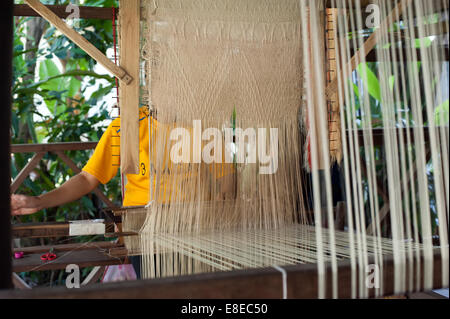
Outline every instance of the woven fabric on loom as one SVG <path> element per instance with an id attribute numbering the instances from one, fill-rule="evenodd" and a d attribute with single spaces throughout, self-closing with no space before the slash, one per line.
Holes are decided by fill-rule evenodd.
<path id="1" fill-rule="evenodd" d="M 195 119 L 201 121 L 202 129 L 232 127 L 232 115 L 235 114 L 235 127 L 244 130 L 248 128 L 278 128 L 279 147 L 283 155 L 279 160 L 277 172 L 271 176 L 258 175 L 258 167 L 253 163 L 237 163 L 235 176 L 238 180 L 237 200 L 245 199 L 263 203 L 269 198 L 270 183 L 277 186 L 287 184 L 277 189 L 276 209 L 293 212 L 300 201 L 298 194 L 301 186 L 297 184 L 302 158 L 299 152 L 302 143 L 297 130 L 302 99 L 303 75 L 300 25 L 298 2 L 289 0 L 281 1 L 176 1 L 163 1 L 149 1 L 147 18 L 149 27 L 147 38 L 149 48 L 149 95 L 152 109 L 156 111 L 159 123 L 172 123 L 189 128 Z M 168 137 L 167 133 L 161 133 L 156 139 L 156 167 L 162 168 Z M 203 180 L 193 185 L 197 190 L 188 201 L 195 201 L 199 198 L 204 199 L 203 191 L 212 187 Z M 252 224 L 258 222 L 258 218 L 248 217 Z M 274 221 L 274 226 L 287 221 Z M 196 170 L 201 171 L 201 165 L 197 165 Z M 291 216 L 289 222 L 296 220 Z"/>
<path id="2" fill-rule="evenodd" d="M 126 230 L 138 230 L 142 233 L 165 232 L 173 233 L 217 229 L 247 229 L 279 227 L 301 221 L 306 222 L 301 176 L 304 163 L 302 153 L 304 141 L 299 131 L 299 122 L 302 121 L 303 67 L 299 1 L 289 0 L 241 1 L 237 0 L 217 1 L 183 1 L 166 0 L 162 1 L 142 1 L 142 17 L 146 23 L 142 58 L 147 62 L 145 83 L 147 91 L 143 93 L 157 117 L 159 127 L 151 143 L 150 156 L 155 172 L 151 185 L 159 185 L 150 190 L 152 199 L 157 199 L 146 217 L 125 216 L 124 223 Z M 174 146 L 170 138 L 170 128 L 181 127 L 192 133 L 193 121 L 201 121 L 202 129 L 216 128 L 223 132 L 223 128 L 266 130 L 267 138 L 262 142 L 269 151 L 271 144 L 269 129 L 277 128 L 278 138 L 276 172 L 272 174 L 260 174 L 260 163 L 251 162 L 247 151 L 244 164 L 236 161 L 224 165 L 196 163 L 191 153 L 191 163 L 174 165 L 169 162 L 169 150 Z M 130 252 L 142 250 L 138 239 L 128 238 Z M 225 195 L 220 194 L 225 178 L 233 187 L 233 192 Z M 161 193 L 170 194 L 160 201 Z M 191 144 L 195 143 L 194 137 L 190 136 Z M 187 173 L 195 177 L 186 179 Z M 223 145 L 224 152 L 230 151 Z M 246 139 L 246 147 L 251 141 Z"/>

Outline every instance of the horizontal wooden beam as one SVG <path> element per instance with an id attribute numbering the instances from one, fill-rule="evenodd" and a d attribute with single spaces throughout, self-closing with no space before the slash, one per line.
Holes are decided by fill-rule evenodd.
<path id="1" fill-rule="evenodd" d="M 449 30 L 448 21 L 444 21 L 442 22 L 434 23 L 426 25 L 423 27 L 423 31 L 426 37 L 427 36 L 440 35 L 444 34 L 449 33 Z M 414 29 L 414 34 L 418 35 L 419 33 L 419 28 L 417 27 L 415 28 Z M 403 33 L 406 37 L 407 32 L 403 32 Z"/>
<path id="2" fill-rule="evenodd" d="M 95 149 L 97 142 L 68 142 L 64 143 L 59 143 L 37 144 L 15 144 L 11 145 L 11 153 L 23 153 L 42 152 L 65 151 L 86 150 Z M 385 143 L 383 142 L 384 130 L 381 128 L 375 128 L 371 130 L 374 137 L 374 142 L 376 145 Z M 429 133 L 427 127 L 424 128 L 425 134 L 425 139 L 428 140 Z M 364 130 L 360 129 L 358 133 L 362 141 Z M 126 206 L 113 212 L 117 213 L 126 210 Z M 410 128 L 411 135 L 413 135 L 413 128 Z M 444 128 L 448 131 L 448 126 Z M 406 135 L 406 129 L 405 132 Z"/>
<path id="3" fill-rule="evenodd" d="M 28 176 L 47 152 L 55 152 L 65 164 L 77 174 L 81 172 L 81 170 L 63 151 L 85 150 L 94 149 L 98 143 L 94 142 L 80 142 L 78 143 L 64 143 L 42 144 L 30 144 L 14 145 L 10 148 L 12 153 L 20 153 L 37 152 L 31 160 L 16 177 L 11 186 L 11 192 L 14 193 Z M 114 208 L 116 206 L 99 188 L 95 188 L 93 191 L 100 199 L 104 203 L 110 208 Z"/>
<path id="4" fill-rule="evenodd" d="M 92 19 L 113 20 L 113 8 L 109 7 L 79 6 L 80 12 L 80 19 Z M 26 4 L 14 4 L 14 16 L 26 16 L 37 17 L 40 15 Z M 65 19 L 70 15 L 70 12 L 66 12 L 67 5 L 45 5 L 59 17 Z M 427 1 L 433 1 L 433 5 L 431 7 L 434 12 L 439 12 L 444 10 L 443 0 L 424 0 Z M 361 3 L 361 7 L 364 14 L 368 15 L 370 14 L 365 12 L 368 5 L 375 4 L 380 0 L 363 0 Z M 329 8 L 342 8 L 343 6 L 339 5 L 339 0 L 335 0 L 335 6 L 332 0 L 327 0 L 326 7 Z M 118 14 L 119 8 L 116 8 L 116 14 Z M 345 8 L 349 7 L 348 1 Z M 354 4 L 352 7 L 357 8 Z"/>
<path id="5" fill-rule="evenodd" d="M 382 128 L 375 128 L 371 130 L 374 145 L 379 146 L 384 145 L 384 140 L 385 130 Z M 402 133 L 406 141 L 406 136 L 408 129 L 411 139 L 412 144 L 415 140 L 415 136 L 414 132 L 415 128 L 411 128 L 407 129 L 405 128 L 401 129 L 392 129 L 399 138 Z M 429 127 L 418 128 L 423 131 L 424 135 L 424 142 L 427 143 L 430 141 Z M 358 136 L 360 146 L 364 146 L 364 130 L 358 130 L 357 134 Z M 436 130 L 438 131 L 442 128 L 446 130 L 448 136 L 449 128 L 447 127 L 437 127 Z M 347 139 L 351 131 L 347 130 Z"/>
<path id="6" fill-rule="evenodd" d="M 26 255 L 27 254 L 40 253 L 48 252 L 52 247 L 56 252 L 60 251 L 62 252 L 83 249 L 81 250 L 102 249 L 106 249 L 119 248 L 124 247 L 112 241 L 99 241 L 95 242 L 77 243 L 55 245 L 47 246 L 46 245 L 40 246 L 35 246 L 14 248 L 12 252 L 22 252 Z"/>
<path id="7" fill-rule="evenodd" d="M 124 264 L 124 258 L 117 256 L 112 257 L 102 250 L 87 249 L 89 250 L 80 249 L 78 250 L 72 250 L 69 252 L 60 252 L 56 251 L 57 258 L 53 261 L 45 262 L 40 259 L 42 253 L 30 254 L 26 254 L 22 259 L 13 259 L 13 272 L 22 272 L 37 271 L 61 269 L 65 269 L 67 265 L 72 264 L 78 265 L 80 268 L 97 266 Z"/>
<path id="8" fill-rule="evenodd" d="M 82 6 L 78 6 L 79 10 L 79 19 L 90 19 L 113 20 L 113 7 L 100 7 Z M 24 16 L 39 17 L 40 15 L 27 4 L 15 4 L 14 7 L 14 16 Z M 60 18 L 66 19 L 71 13 L 71 11 L 67 12 L 67 5 L 47 5 L 46 7 L 48 8 Z M 118 10 L 117 8 L 116 13 L 117 15 Z"/>
<path id="9" fill-rule="evenodd" d="M 68 236 L 69 232 L 69 222 L 57 222 L 53 223 L 49 222 L 50 223 L 36 223 L 14 224 L 12 226 L 12 238 L 30 238 L 53 237 L 63 237 Z"/>
<path id="10" fill-rule="evenodd" d="M 389 49 L 376 50 L 372 51 L 366 55 L 365 60 L 367 62 L 402 61 L 412 61 L 407 58 L 407 51 L 409 50 L 404 48 L 400 49 L 396 48 L 394 52 L 395 52 L 395 56 L 392 56 L 392 51 Z M 437 57 L 443 61 L 449 61 L 449 49 L 446 47 L 439 47 L 435 49 L 438 52 L 443 52 L 443 56 Z M 416 49 L 417 61 L 422 61 L 422 52 L 420 49 Z M 429 57 L 433 57 L 431 49 L 425 49 L 429 51 Z M 388 59 L 383 58 L 385 53 Z M 402 54 L 402 59 L 401 57 Z"/>
<path id="11" fill-rule="evenodd" d="M 69 237 L 70 223 L 68 222 L 48 222 L 46 223 L 35 223 L 13 224 L 12 227 L 12 238 L 39 238 L 62 237 Z M 115 223 L 105 223 L 105 229 L 106 231 L 104 235 L 105 237 L 110 238 L 127 236 L 131 236 L 138 235 L 134 232 L 115 232 L 114 229 Z"/>
<path id="12" fill-rule="evenodd" d="M 264 268 L 183 276 L 149 280 L 142 280 L 113 283 L 99 284 L 79 289 L 68 290 L 64 287 L 52 288 L 37 288 L 32 291 L 14 291 L 8 290 L 0 291 L 0 298 L 54 298 L 59 299 L 92 298 L 99 299 L 111 298 L 140 299 L 144 298 L 173 299 L 199 298 L 230 299 L 234 298 L 243 299 L 254 299 L 258 298 L 271 299 L 283 298 L 283 282 L 281 272 L 273 268 Z M 305 299 L 318 298 L 318 287 L 317 283 L 318 273 L 316 264 L 285 266 L 287 282 L 287 298 Z M 338 286 L 339 298 L 351 298 L 351 283 L 352 273 L 350 261 L 346 260 L 338 263 Z M 384 295 L 394 295 L 394 260 L 392 256 L 385 256 L 383 264 L 383 270 Z M 441 279 L 442 267 L 440 255 L 436 249 L 434 257 L 434 268 L 433 289 L 441 288 Z M 331 264 L 325 264 L 327 291 L 326 297 L 330 299 L 331 295 L 332 270 Z M 368 292 L 373 298 L 374 294 L 373 289 Z M 407 279 L 408 273 L 404 273 Z M 423 278 L 423 272 L 419 277 Z M 413 276 L 415 281 L 416 272 Z M 424 269 L 422 264 L 420 269 Z"/>
<path id="13" fill-rule="evenodd" d="M 11 153 L 30 153 L 41 152 L 64 151 L 74 151 L 95 149 L 97 142 L 64 142 L 60 143 L 56 143 L 34 144 L 15 144 L 11 145 Z"/>

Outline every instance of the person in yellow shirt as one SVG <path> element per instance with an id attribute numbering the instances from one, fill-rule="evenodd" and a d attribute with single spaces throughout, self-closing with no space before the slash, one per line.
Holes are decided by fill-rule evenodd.
<path id="1" fill-rule="evenodd" d="M 94 153 L 82 170 L 82 172 L 87 173 L 95 177 L 100 183 L 105 184 L 109 182 L 117 173 L 120 166 L 120 118 L 117 118 L 110 124 L 100 140 Z M 123 200 L 123 206 L 137 206 L 146 205 L 149 200 L 149 168 L 148 170 L 149 152 L 148 146 L 149 140 L 149 123 L 148 119 L 149 115 L 147 109 L 141 107 L 139 117 L 140 127 L 139 132 L 140 144 L 139 155 L 140 165 L 140 170 L 139 174 L 132 174 L 126 175 L 126 188 Z M 156 121 L 153 117 L 150 117 L 152 127 Z"/>
<path id="2" fill-rule="evenodd" d="M 60 187 L 50 192 L 37 196 L 11 195 L 11 206 L 13 215 L 25 215 L 32 214 L 43 209 L 62 205 L 74 201 L 91 192 L 101 183 L 106 184 L 117 174 L 120 164 L 120 117 L 111 122 L 98 144 L 92 156 L 81 172 L 70 179 Z M 150 198 L 150 172 L 155 173 L 155 167 L 152 163 L 156 163 L 156 156 L 163 156 L 166 162 L 167 152 L 163 155 L 152 152 L 155 158 L 149 161 L 149 137 L 152 138 L 157 130 L 161 130 L 170 126 L 158 123 L 156 119 L 149 115 L 148 107 L 142 107 L 139 114 L 140 126 L 140 170 L 139 174 L 126 174 L 126 186 L 123 201 L 123 206 L 139 206 L 146 205 L 155 198 Z M 222 164 L 216 164 L 209 167 L 210 174 L 214 170 L 215 179 L 220 184 L 219 193 L 233 193 L 233 180 L 225 175 Z M 181 198 L 173 191 L 168 189 L 169 176 L 162 174 L 159 191 L 159 202 L 170 201 L 170 197 Z M 182 183 L 184 179 L 196 177 L 183 171 L 181 178 L 177 180 Z M 155 194 L 156 181 L 153 177 L 153 190 Z"/>
<path id="3" fill-rule="evenodd" d="M 39 196 L 11 195 L 11 201 L 12 215 L 25 215 L 32 214 L 43 209 L 62 205 L 74 201 L 91 192 L 101 183 L 106 184 L 117 174 L 120 164 L 120 117 L 111 122 L 98 144 L 92 156 L 81 172 L 70 179 L 57 189 Z M 138 206 L 147 205 L 150 200 L 154 200 L 150 194 L 150 176 L 155 176 L 156 156 L 163 156 L 162 161 L 167 162 L 168 152 L 157 154 L 154 150 L 155 145 L 149 144 L 149 138 L 152 138 L 157 130 L 162 131 L 172 127 L 158 123 L 155 118 L 149 115 L 149 110 L 145 107 L 140 109 L 139 120 L 140 150 L 139 154 L 140 164 L 140 174 L 126 174 L 126 187 L 123 200 L 123 206 Z M 186 169 L 176 170 L 169 164 L 169 169 L 172 173 L 163 172 L 160 177 L 159 197 L 156 202 L 166 202 L 172 199 L 183 199 L 183 195 L 171 189 L 170 185 L 175 186 L 174 179 L 179 183 L 194 178 L 195 174 Z M 214 175 L 220 186 L 221 192 L 231 192 L 233 181 L 225 176 L 222 164 L 216 164 L 210 167 L 210 174 L 214 170 Z M 140 260 L 138 255 L 130 258 L 138 278 L 140 277 Z M 149 162 L 149 145 L 153 148 L 152 153 L 154 157 Z M 153 190 L 156 190 L 156 179 L 153 177 Z"/>
<path id="4" fill-rule="evenodd" d="M 80 173 L 71 178 L 61 186 L 47 193 L 37 196 L 30 196 L 14 194 L 11 197 L 11 205 L 12 215 L 27 215 L 32 214 L 46 208 L 59 206 L 74 201 L 91 192 L 101 183 L 106 184 L 117 174 L 120 163 L 120 117 L 111 122 L 104 134 L 102 136 L 92 156 Z M 127 175 L 128 183 L 124 198 L 124 205 L 130 206 L 147 204 L 149 195 L 148 188 L 148 173 L 143 165 L 140 175 Z M 148 160 L 148 149 L 146 153 L 144 143 L 148 143 L 148 121 L 146 120 L 148 116 L 144 108 L 140 108 L 140 133 L 141 141 L 140 154 L 142 163 L 146 163 L 145 154 Z"/>

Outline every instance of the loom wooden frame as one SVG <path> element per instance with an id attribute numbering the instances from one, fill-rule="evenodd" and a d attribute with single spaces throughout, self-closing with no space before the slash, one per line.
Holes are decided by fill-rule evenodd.
<path id="1" fill-rule="evenodd" d="M 233 298 L 244 299 L 277 299 L 282 298 L 283 283 L 281 272 L 273 268 L 243 270 L 184 276 L 147 280 L 132 281 L 117 283 L 96 284 L 86 288 L 68 290 L 64 287 L 50 288 L 37 288 L 32 290 L 10 291 L 0 291 L 0 298 L 44 298 L 55 299 L 62 298 L 66 299 L 113 298 L 130 298 L 139 299 L 148 298 L 167 299 L 200 298 L 229 299 Z M 300 299 L 314 299 L 318 297 L 317 272 L 317 265 L 313 264 L 283 266 L 287 274 L 287 298 Z M 338 263 L 339 282 L 338 284 L 339 298 L 352 298 L 351 285 L 350 285 L 352 273 L 350 261 L 346 260 Z M 384 262 L 383 280 L 384 294 L 386 296 L 395 294 L 393 277 L 394 271 L 394 257 L 385 257 Z M 434 268 L 433 289 L 441 288 L 441 258 L 439 250 L 436 250 L 434 256 Z M 331 298 L 331 265 L 326 263 L 327 293 L 326 298 Z M 376 292 L 372 288 L 369 292 L 369 297 L 374 297 Z"/>
<path id="2" fill-rule="evenodd" d="M 181 277 L 112 284 L 97 285 L 79 290 L 68 291 L 61 288 L 45 289 L 41 288 L 30 291 L 0 291 L 0 298 L 101 298 L 182 298 L 188 297 L 193 298 L 281 298 L 281 276 L 279 272 L 273 269 L 254 269 L 250 270 L 210 274 L 186 276 Z M 317 270 L 316 265 L 297 265 L 285 267 L 288 273 L 288 298 L 317 298 Z M 389 257 L 386 261 L 384 276 L 385 294 L 393 294 L 392 282 L 393 266 L 393 259 Z M 339 263 L 340 279 L 340 287 L 343 279 L 350 280 L 350 264 L 346 261 Z M 440 255 L 436 252 L 434 265 L 436 274 L 440 274 Z M 350 298 L 349 287 L 342 287 L 340 298 Z M 26 12 L 27 8 L 16 5 L 15 10 L 16 15 L 20 14 L 21 10 L 25 10 L 23 14 L 33 16 L 35 15 Z M 107 14 L 98 10 L 98 16 L 81 16 L 89 18 L 103 18 L 108 19 Z M 434 277 L 434 287 L 439 289 L 441 280 L 439 276 Z M 60 8 L 53 8 L 60 17 L 65 17 Z M 9 225 L 2 225 L 0 227 L 6 228 L 8 234 Z M 363 1 L 364 6 L 373 1 Z M 327 7 L 330 7 L 330 1 L 326 1 Z M 96 8 L 91 12 L 104 8 Z M 328 273 L 331 267 L 326 267 Z"/>

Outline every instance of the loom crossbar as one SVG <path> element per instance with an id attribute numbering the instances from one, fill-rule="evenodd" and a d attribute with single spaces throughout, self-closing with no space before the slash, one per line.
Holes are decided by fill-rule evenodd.
<path id="1" fill-rule="evenodd" d="M 124 257 L 112 256 L 108 255 L 108 250 L 82 249 L 82 244 L 78 250 L 72 250 L 68 252 L 61 252 L 55 251 L 58 257 L 54 260 L 49 262 L 44 262 L 40 259 L 41 253 L 25 254 L 23 258 L 13 260 L 13 272 L 18 272 L 41 271 L 48 270 L 65 269 L 67 265 L 74 264 L 79 266 L 80 268 L 96 266 L 113 265 L 124 264 Z"/>
<path id="2" fill-rule="evenodd" d="M 62 287 L 52 288 L 38 288 L 28 291 L 0 291 L 0 298 L 63 298 L 67 299 L 88 298 L 157 298 L 161 299 L 170 298 L 256 298 L 275 299 L 282 298 L 282 274 L 274 268 L 265 268 L 263 269 L 254 269 L 165 278 L 93 285 L 85 288 L 69 290 Z M 317 298 L 318 294 L 317 275 L 317 265 L 310 264 L 283 267 L 287 274 L 287 298 Z M 352 271 L 350 261 L 343 261 L 338 263 L 339 285 L 339 298 L 351 298 L 351 292 L 350 284 Z M 384 295 L 394 295 L 394 257 L 386 257 L 384 261 L 383 281 L 384 285 Z M 441 259 L 440 254 L 437 249 L 434 254 L 434 268 L 433 289 L 441 288 Z M 326 263 L 327 297 L 330 297 L 331 285 L 331 265 Z M 374 290 L 369 291 L 370 296 L 374 297 Z"/>
<path id="3" fill-rule="evenodd" d="M 70 222 L 52 222 L 48 223 L 36 223 L 16 224 L 12 225 L 12 234 L 13 238 L 33 238 L 56 237 L 64 237 L 69 236 L 70 226 Z M 105 237 L 109 237 L 132 236 L 137 234 L 133 232 L 114 232 L 114 227 L 115 223 L 105 223 Z"/>

